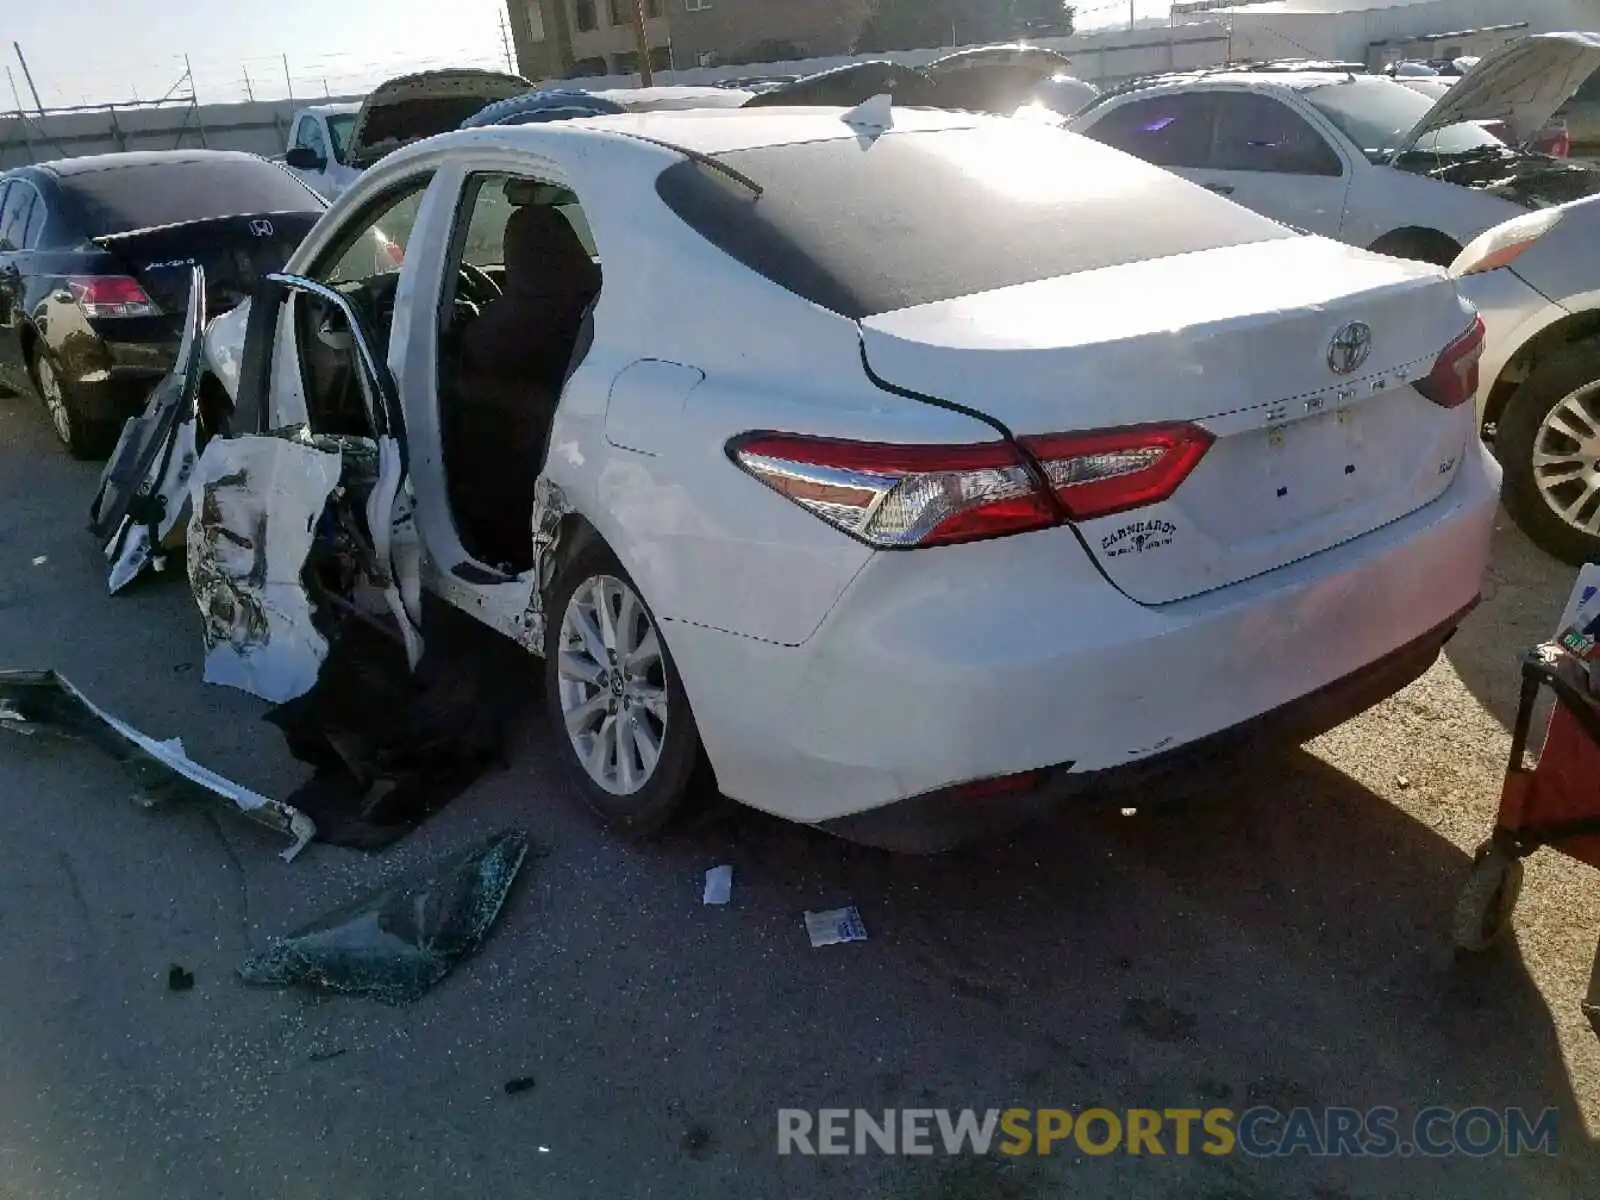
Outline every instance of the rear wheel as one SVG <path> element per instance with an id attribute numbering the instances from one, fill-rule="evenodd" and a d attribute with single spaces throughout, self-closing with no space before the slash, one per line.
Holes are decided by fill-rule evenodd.
<path id="1" fill-rule="evenodd" d="M 90 415 L 80 394 L 62 378 L 59 368 L 49 354 L 39 353 L 32 363 L 34 380 L 56 435 L 71 456 L 76 459 L 106 458 L 114 446 L 120 431 L 119 425 L 111 419 Z"/>
<path id="2" fill-rule="evenodd" d="M 562 573 L 553 591 L 546 642 L 546 706 L 559 752 L 588 805 L 607 825 L 637 836 L 657 833 L 684 809 L 700 754 L 699 737 L 683 687 L 653 615 L 622 567 L 605 547 L 595 543 L 578 553 Z"/>
<path id="3" fill-rule="evenodd" d="M 1544 360 L 1508 400 L 1497 424 L 1495 448 L 1505 470 L 1504 502 L 1523 531 L 1542 549 L 1572 564 L 1600 559 L 1600 345 L 1588 344 L 1568 347 Z"/>

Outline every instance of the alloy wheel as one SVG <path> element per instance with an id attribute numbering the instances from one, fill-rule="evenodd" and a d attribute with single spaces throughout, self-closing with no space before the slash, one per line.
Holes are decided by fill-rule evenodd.
<path id="1" fill-rule="evenodd" d="M 65 444 L 70 444 L 72 437 L 71 422 L 59 380 L 50 361 L 41 356 L 36 362 L 35 368 L 42 396 L 57 436 Z"/>
<path id="2" fill-rule="evenodd" d="M 1600 535 L 1600 380 L 1574 391 L 1555 404 L 1541 422 L 1534 439 L 1532 463 L 1534 479 L 1541 497 L 1554 513 L 1572 527 L 1592 535 Z"/>
<path id="3" fill-rule="evenodd" d="M 595 575 L 582 582 L 568 602 L 561 621 L 557 668 L 558 691 L 565 729 L 580 762 L 594 783 L 617 797 L 633 795 L 650 783 L 660 759 L 668 724 L 668 695 L 665 665 L 657 629 L 643 603 L 628 583 L 609 575 Z"/>

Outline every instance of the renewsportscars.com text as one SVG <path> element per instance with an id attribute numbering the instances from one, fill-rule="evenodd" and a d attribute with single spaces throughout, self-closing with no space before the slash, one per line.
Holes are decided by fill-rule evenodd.
<path id="1" fill-rule="evenodd" d="M 1426 1107 L 1406 1118 L 1395 1108 L 1296 1108 L 1286 1111 L 1260 1105 L 1240 1112 L 1229 1109 L 1025 1109 L 778 1110 L 777 1146 L 779 1155 L 1048 1155 L 1056 1152 L 1091 1155 L 1174 1156 L 1335 1157 L 1425 1157 L 1554 1154 L 1558 1153 L 1558 1110 L 1546 1109 L 1534 1116 L 1522 1109 Z"/>

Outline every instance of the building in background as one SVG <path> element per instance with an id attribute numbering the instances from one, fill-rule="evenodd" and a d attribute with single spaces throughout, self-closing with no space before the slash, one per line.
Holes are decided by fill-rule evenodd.
<path id="1" fill-rule="evenodd" d="M 672 5 L 671 19 L 674 55 L 679 67 L 770 62 L 848 54 L 860 31 L 871 0 L 665 0 Z"/>
<path id="2" fill-rule="evenodd" d="M 639 71 L 637 40 L 633 23 L 633 0 L 506 0 L 520 74 L 535 80 L 611 74 L 630 74 Z M 667 5 L 680 5 L 686 0 L 644 0 L 646 37 L 653 67 L 666 70 L 672 66 L 672 41 Z"/>
<path id="3" fill-rule="evenodd" d="M 1504 43 L 1532 33 L 1594 28 L 1600 21 L 1596 0 L 1271 0 L 1212 5 L 1203 0 L 1174 4 L 1173 22 L 1202 21 L 1223 24 L 1229 35 L 1232 60 L 1308 58 L 1363 62 L 1373 69 L 1410 58 L 1452 58 L 1464 55 L 1482 55 Z"/>

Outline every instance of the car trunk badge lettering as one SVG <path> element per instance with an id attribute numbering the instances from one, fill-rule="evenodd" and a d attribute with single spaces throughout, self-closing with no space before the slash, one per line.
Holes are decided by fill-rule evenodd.
<path id="1" fill-rule="evenodd" d="M 1102 538 L 1101 543 L 1102 552 L 1110 559 L 1130 554 L 1141 554 L 1170 544 L 1177 530 L 1173 523 L 1159 519 L 1134 522 Z"/>

